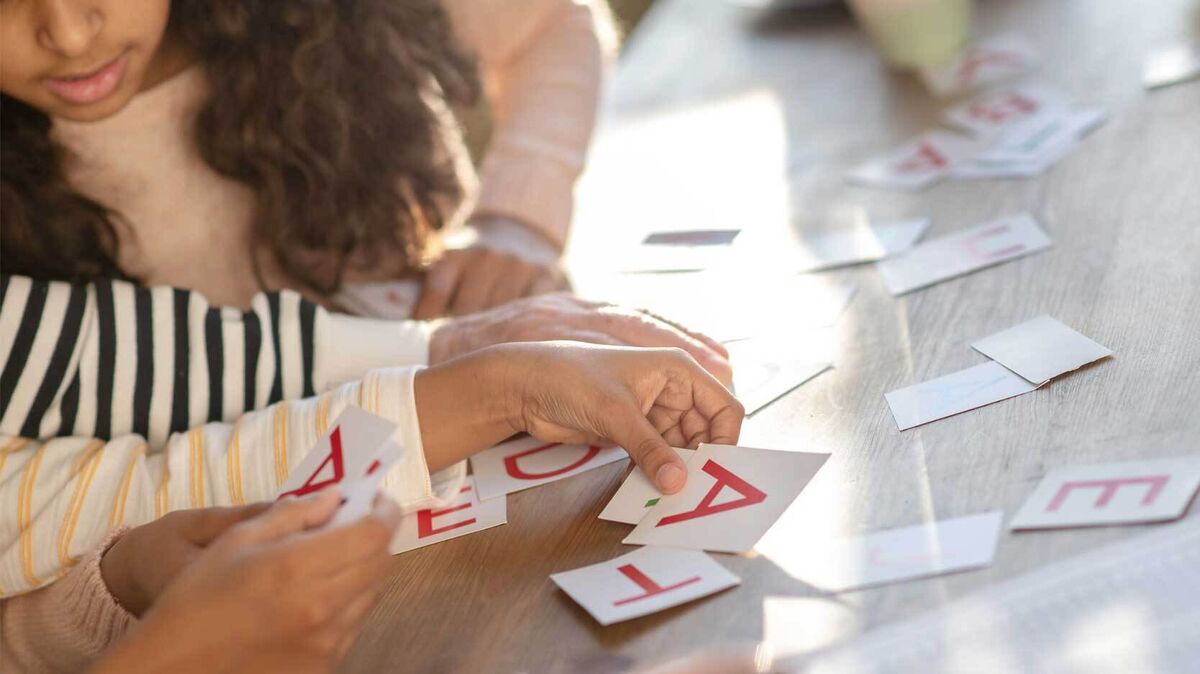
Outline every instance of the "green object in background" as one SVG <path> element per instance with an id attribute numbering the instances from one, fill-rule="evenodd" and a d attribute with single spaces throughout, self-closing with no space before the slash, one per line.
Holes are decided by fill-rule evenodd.
<path id="1" fill-rule="evenodd" d="M 902 68 L 919 68 L 938 64 L 947 60 L 962 50 L 968 42 L 972 15 L 972 0 L 852 0 L 851 4 L 859 21 L 871 37 L 884 58 L 893 65 Z"/>

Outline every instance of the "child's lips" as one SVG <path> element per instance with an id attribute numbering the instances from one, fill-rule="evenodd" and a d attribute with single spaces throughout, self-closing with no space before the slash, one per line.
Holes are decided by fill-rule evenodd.
<path id="1" fill-rule="evenodd" d="M 69 103 L 77 105 L 83 105 L 95 103 L 107 97 L 115 91 L 123 78 L 128 61 L 128 54 L 122 54 L 97 70 L 74 77 L 52 78 L 44 78 L 47 87 L 60 98 Z"/>

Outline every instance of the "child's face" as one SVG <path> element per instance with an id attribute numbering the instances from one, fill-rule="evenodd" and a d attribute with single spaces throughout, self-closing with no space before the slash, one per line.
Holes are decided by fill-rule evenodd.
<path id="1" fill-rule="evenodd" d="M 169 13 L 170 0 L 0 0 L 0 91 L 52 116 L 78 121 L 96 121 L 120 111 L 142 87 L 163 37 Z"/>

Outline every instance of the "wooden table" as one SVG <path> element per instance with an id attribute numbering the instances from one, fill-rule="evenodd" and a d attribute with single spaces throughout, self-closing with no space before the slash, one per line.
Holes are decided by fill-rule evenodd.
<path id="1" fill-rule="evenodd" d="M 1145 93 L 1138 82 L 1144 56 L 1154 48 L 1198 37 L 1198 3 L 1181 0 L 984 0 L 977 20 L 983 34 L 1020 32 L 1043 52 L 1042 76 L 1086 102 L 1105 105 L 1112 118 L 1067 158 L 1039 179 L 946 183 L 913 195 L 846 187 L 843 169 L 938 123 L 939 106 L 912 78 L 886 71 L 846 11 L 838 9 L 763 18 L 716 0 L 661 0 L 632 38 L 622 59 L 589 172 L 581 186 L 577 233 L 570 256 L 587 291 L 604 291 L 603 270 L 617 244 L 667 218 L 776 231 L 821 226 L 821 212 L 856 205 L 876 216 L 930 215 L 933 237 L 1015 211 L 1034 212 L 1055 241 L 1052 250 L 894 300 L 870 267 L 830 275 L 857 283 L 860 292 L 826 341 L 837 367 L 748 420 L 742 445 L 831 452 L 833 456 L 774 531 L 793 555 L 820 554 L 814 543 L 825 538 L 1003 508 L 1010 516 L 1049 468 L 1068 464 L 1200 453 L 1200 83 Z M 719 644 L 766 640 L 790 650 L 811 648 L 870 627 L 925 611 L 986 585 L 1140 531 L 1136 526 L 1003 536 L 993 568 L 829 597 L 786 574 L 779 556 L 719 557 L 744 583 L 734 591 L 604 629 L 551 584 L 547 575 L 618 556 L 628 527 L 595 518 L 627 471 L 624 462 L 508 497 L 508 525 L 398 556 L 388 592 L 344 668 L 354 672 L 603 672 Z M 884 392 L 983 362 L 969 342 L 1042 313 L 1050 314 L 1115 350 L 1115 357 L 1055 381 L 1037 392 L 899 433 L 883 398 Z M 779 311 L 778 298 L 766 292 L 746 300 Z"/>

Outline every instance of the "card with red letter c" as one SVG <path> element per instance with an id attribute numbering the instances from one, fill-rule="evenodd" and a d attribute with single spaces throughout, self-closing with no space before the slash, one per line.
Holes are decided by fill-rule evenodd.
<path id="1" fill-rule="evenodd" d="M 546 442 L 530 437 L 522 437 L 479 452 L 470 459 L 480 500 L 485 500 L 566 478 L 628 457 L 622 448 Z"/>
<path id="2" fill-rule="evenodd" d="M 668 548 L 644 547 L 611 560 L 569 571 L 552 574 L 550 579 L 578 603 L 603 626 L 646 615 L 709 595 L 739 584 L 741 580 L 703 552 Z"/>
<path id="3" fill-rule="evenodd" d="M 687 483 L 680 492 L 662 497 L 623 541 L 627 544 L 650 545 L 736 553 L 750 550 L 795 499 L 829 457 L 825 454 L 758 449 L 724 445 L 702 444 L 689 462 Z"/>

